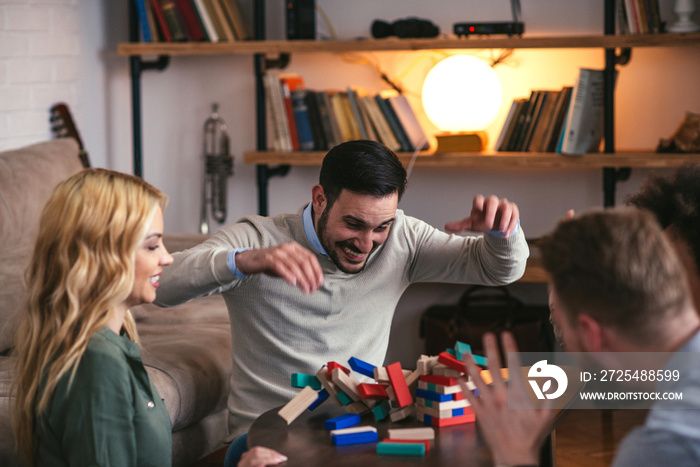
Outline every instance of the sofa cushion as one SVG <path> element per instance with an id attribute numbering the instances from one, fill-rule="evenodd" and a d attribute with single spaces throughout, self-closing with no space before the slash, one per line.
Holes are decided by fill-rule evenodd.
<path id="1" fill-rule="evenodd" d="M 78 154 L 78 146 L 74 139 L 65 138 L 0 153 L 0 285 L 0 353 L 11 346 L 16 314 L 26 299 L 23 277 L 29 260 L 38 231 L 39 218 L 44 205 L 54 188 L 59 182 L 82 169 Z"/>

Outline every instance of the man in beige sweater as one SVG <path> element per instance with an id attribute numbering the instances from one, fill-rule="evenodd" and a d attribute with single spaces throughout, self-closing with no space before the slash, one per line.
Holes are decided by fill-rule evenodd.
<path id="1" fill-rule="evenodd" d="M 508 284 L 523 276 L 528 250 L 516 205 L 502 198 L 476 196 L 468 218 L 446 225 L 447 230 L 485 233 L 480 236 L 449 235 L 396 209 L 406 185 L 406 172 L 394 152 L 376 142 L 355 141 L 338 145 L 325 156 L 318 184 L 311 189 L 311 201 L 295 214 L 281 214 L 274 217 L 248 216 L 223 229 L 199 246 L 174 255 L 175 263 L 164 271 L 156 303 L 169 307 L 200 296 L 221 292 L 227 304 L 231 319 L 233 372 L 229 400 L 229 434 L 232 438 L 246 431 L 258 415 L 291 399 L 295 394 L 288 381 L 292 372 L 314 374 L 328 361 L 346 361 L 353 356 L 376 365 L 383 365 L 394 311 L 403 292 L 413 282 L 435 282 L 494 285 Z"/>

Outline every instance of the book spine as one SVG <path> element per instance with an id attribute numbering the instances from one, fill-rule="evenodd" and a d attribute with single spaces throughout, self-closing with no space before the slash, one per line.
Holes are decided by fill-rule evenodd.
<path id="1" fill-rule="evenodd" d="M 150 30 L 146 8 L 145 0 L 134 0 L 136 7 L 138 15 L 139 25 L 141 30 L 143 42 L 153 42 L 153 38 Z"/>
<path id="2" fill-rule="evenodd" d="M 320 99 L 320 108 L 322 119 L 326 132 L 329 148 L 331 148 L 343 142 L 342 136 L 330 99 L 329 93 L 324 91 L 317 94 Z"/>
<path id="3" fill-rule="evenodd" d="M 359 131 L 360 137 L 362 139 L 368 139 L 368 132 L 363 120 L 357 100 L 358 98 L 357 92 L 349 87 L 346 90 L 348 97 L 353 116 Z"/>
<path id="4" fill-rule="evenodd" d="M 388 101 L 379 95 L 378 94 L 375 98 L 394 135 L 401 147 L 401 151 L 409 152 L 413 151 L 411 144 L 402 126 L 392 108 L 389 104 Z"/>
<path id="5" fill-rule="evenodd" d="M 187 37 L 178 17 L 176 6 L 173 0 L 160 0 L 160 5 L 169 31 L 170 31 L 173 41 L 178 42 L 182 42 L 187 41 Z"/>
<path id="6" fill-rule="evenodd" d="M 172 42 L 172 37 L 168 28 L 160 5 L 158 0 L 151 0 L 151 6 L 154 12 L 155 17 L 160 29 L 161 34 L 165 42 Z"/>
<path id="7" fill-rule="evenodd" d="M 329 149 L 326 138 L 321 116 L 318 95 L 315 91 L 307 90 L 305 98 L 307 108 L 308 108 L 309 117 L 314 143 L 314 149 L 319 151 Z"/>
<path id="8" fill-rule="evenodd" d="M 300 149 L 298 134 L 294 113 L 292 100 L 290 86 L 286 79 L 281 78 L 280 81 L 284 102 L 292 145 L 292 150 L 296 151 Z"/>
<path id="9" fill-rule="evenodd" d="M 190 0 L 176 0 L 178 9 L 179 9 L 185 25 L 189 34 L 190 40 L 195 41 L 199 41 L 204 40 L 205 36 L 202 30 L 195 12 L 192 7 Z"/>
<path id="10" fill-rule="evenodd" d="M 314 140 L 310 122 L 308 109 L 305 98 L 306 90 L 301 89 L 299 90 L 291 91 L 292 104 L 299 142 L 299 146 L 301 150 L 305 151 L 314 150 Z"/>
<path id="11" fill-rule="evenodd" d="M 513 120 L 517 110 L 518 106 L 518 100 L 514 99 L 511 104 L 511 106 L 507 115 L 496 142 L 494 146 L 494 150 L 499 151 L 501 150 L 501 147 L 506 138 L 508 131 L 512 126 Z"/>
<path id="12" fill-rule="evenodd" d="M 219 42 L 219 36 L 214 25 L 208 10 L 203 0 L 193 0 L 196 11 L 204 27 L 207 36 L 210 42 Z"/>
<path id="13" fill-rule="evenodd" d="M 407 98 L 403 95 L 389 97 L 389 102 L 393 108 L 410 142 L 412 150 L 425 150 L 428 146 L 428 139 L 419 122 Z"/>
<path id="14" fill-rule="evenodd" d="M 602 138 L 603 122 L 602 114 L 603 110 L 602 104 L 603 84 L 603 71 L 581 68 L 578 79 L 574 88 L 568 116 L 568 126 L 562 146 L 562 153 L 576 155 L 592 152 L 597 152 Z"/>

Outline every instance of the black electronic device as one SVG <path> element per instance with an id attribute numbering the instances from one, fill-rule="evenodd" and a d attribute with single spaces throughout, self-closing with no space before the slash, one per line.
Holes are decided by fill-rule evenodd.
<path id="1" fill-rule="evenodd" d="M 453 33 L 458 36 L 483 35 L 505 34 L 509 36 L 524 34 L 524 23 L 520 22 L 465 22 L 461 23 L 455 23 Z"/>
<path id="2" fill-rule="evenodd" d="M 390 23 L 380 20 L 374 20 L 371 27 L 372 36 L 375 38 L 383 38 L 391 36 L 396 36 L 400 38 L 430 38 L 437 37 L 440 32 L 439 27 L 428 20 L 411 17 L 402 19 Z"/>
<path id="3" fill-rule="evenodd" d="M 288 40 L 311 39 L 316 39 L 316 23 L 315 0 L 286 0 L 286 35 Z"/>

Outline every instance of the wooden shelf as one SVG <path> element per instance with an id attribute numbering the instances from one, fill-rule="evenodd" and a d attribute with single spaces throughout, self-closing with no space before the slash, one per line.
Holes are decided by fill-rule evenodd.
<path id="1" fill-rule="evenodd" d="M 299 40 L 295 41 L 245 41 L 218 43 L 200 42 L 167 43 L 123 43 L 118 45 L 117 52 L 122 56 L 161 55 L 177 56 L 196 55 L 249 54 L 272 54 L 306 52 L 330 52 L 335 53 L 373 51 L 403 51 L 418 50 L 516 48 L 520 49 L 559 48 L 612 48 L 677 46 L 686 44 L 691 45 L 700 43 L 700 33 L 688 34 L 609 35 L 518 37 L 507 38 L 485 37 L 459 38 L 454 36 L 430 39 L 401 39 L 395 38 L 340 41 Z"/>
<path id="2" fill-rule="evenodd" d="M 611 154 L 595 153 L 578 156 L 569 156 L 553 153 L 496 152 L 492 153 L 420 153 L 416 158 L 415 167 L 445 167 L 493 169 L 591 169 L 610 167 L 655 168 L 677 167 L 688 161 L 700 161 L 700 154 L 672 154 L 636 151 L 628 151 Z M 267 152 L 251 151 L 244 154 L 244 162 L 252 164 L 293 165 L 321 166 L 325 152 Z M 398 153 L 397 155 L 404 164 L 408 163 L 411 157 L 411 153 Z"/>

